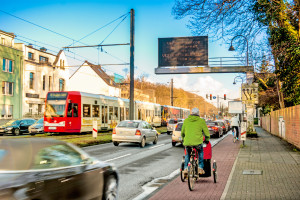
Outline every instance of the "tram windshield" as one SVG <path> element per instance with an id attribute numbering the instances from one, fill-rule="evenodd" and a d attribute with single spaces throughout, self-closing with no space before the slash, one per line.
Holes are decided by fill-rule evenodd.
<path id="1" fill-rule="evenodd" d="M 45 117 L 64 117 L 65 115 L 65 113 L 66 101 L 62 100 L 48 100 L 46 106 Z"/>

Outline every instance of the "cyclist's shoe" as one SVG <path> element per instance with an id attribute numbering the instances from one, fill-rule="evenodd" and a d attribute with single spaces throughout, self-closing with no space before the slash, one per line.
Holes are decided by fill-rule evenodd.
<path id="1" fill-rule="evenodd" d="M 237 136 L 236 140 L 239 141 L 239 138 Z"/>
<path id="2" fill-rule="evenodd" d="M 187 168 L 182 171 L 183 173 L 184 178 L 185 180 L 188 176 L 188 169 Z"/>
<path id="3" fill-rule="evenodd" d="M 205 171 L 201 168 L 199 166 L 198 171 L 198 173 L 201 174 L 205 174 Z"/>

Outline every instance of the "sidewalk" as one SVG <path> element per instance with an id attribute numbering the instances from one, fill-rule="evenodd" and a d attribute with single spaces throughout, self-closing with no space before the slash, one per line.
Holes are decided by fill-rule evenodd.
<path id="1" fill-rule="evenodd" d="M 294 152 L 289 148 L 287 143 L 257 127 L 256 128 L 259 138 L 247 139 L 245 143 L 246 147 L 240 149 L 241 142 L 233 143 L 231 134 L 213 148 L 213 160 L 217 160 L 218 174 L 218 180 L 216 184 L 213 181 L 213 177 L 201 178 L 195 186 L 194 191 L 189 191 L 187 182 L 182 183 L 179 176 L 165 186 L 151 197 L 149 199 L 153 200 L 198 199 L 288 199 L 300 199 L 300 152 Z M 251 175 L 243 175 L 246 169 Z M 254 175 L 253 173 L 261 172 L 262 169 L 262 175 Z"/>

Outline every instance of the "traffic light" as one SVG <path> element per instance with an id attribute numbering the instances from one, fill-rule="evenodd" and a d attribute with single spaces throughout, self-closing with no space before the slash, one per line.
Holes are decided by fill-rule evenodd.
<path id="1" fill-rule="evenodd" d="M 226 100 L 226 94 L 224 94 L 224 100 Z"/>
<path id="2" fill-rule="evenodd" d="M 210 94 L 210 100 L 212 100 L 212 94 Z"/>

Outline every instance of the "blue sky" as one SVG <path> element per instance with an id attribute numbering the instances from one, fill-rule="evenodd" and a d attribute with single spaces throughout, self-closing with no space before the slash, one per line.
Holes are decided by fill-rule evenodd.
<path id="1" fill-rule="evenodd" d="M 210 94 L 223 96 L 225 92 L 228 98 L 235 98 L 239 96 L 239 88 L 240 84 L 233 85 L 233 78 L 240 74 L 207 74 L 185 75 L 155 75 L 153 70 L 157 67 L 158 61 L 158 38 L 192 36 L 190 30 L 186 27 L 187 23 L 187 19 L 179 20 L 175 20 L 171 13 L 171 9 L 174 4 L 174 0 L 145 0 L 141 1 L 127 0 L 109 0 L 85 1 L 73 0 L 57 1 L 53 0 L 35 1 L 17 1 L 2 2 L 0 10 L 4 11 L 64 35 L 75 40 L 77 40 L 96 30 L 124 14 L 129 13 L 131 8 L 135 9 L 135 56 L 136 76 L 146 75 L 149 81 L 165 83 L 169 82 L 171 78 L 174 78 L 175 87 L 191 91 L 200 91 L 197 93 L 204 97 L 206 93 Z M 58 52 L 62 47 L 71 45 L 74 41 L 55 34 L 13 17 L 0 11 L 0 29 L 9 32 L 14 32 L 17 36 L 15 42 L 27 43 L 32 43 L 37 48 L 44 46 L 52 53 Z M 102 53 L 100 49 L 93 48 L 71 49 L 77 54 L 67 53 L 71 72 L 75 70 L 78 65 L 82 64 L 83 60 L 88 60 L 93 63 L 108 64 L 125 63 L 129 63 L 129 46 L 119 46 L 117 47 L 104 47 Z M 109 36 L 102 44 L 123 43 L 129 43 L 130 23 L 130 15 L 122 23 L 120 19 L 86 38 L 81 41 L 85 44 L 94 45 L 101 43 L 109 34 Z M 209 35 L 209 57 L 225 57 L 238 55 L 238 52 L 233 53 L 228 51 L 230 39 L 216 42 Z M 113 73 L 117 73 L 124 76 L 129 66 L 116 66 L 108 65 L 103 67 L 109 74 Z M 75 45 L 84 45 L 77 42 Z M 117 26 L 114 32 L 112 31 Z"/>

